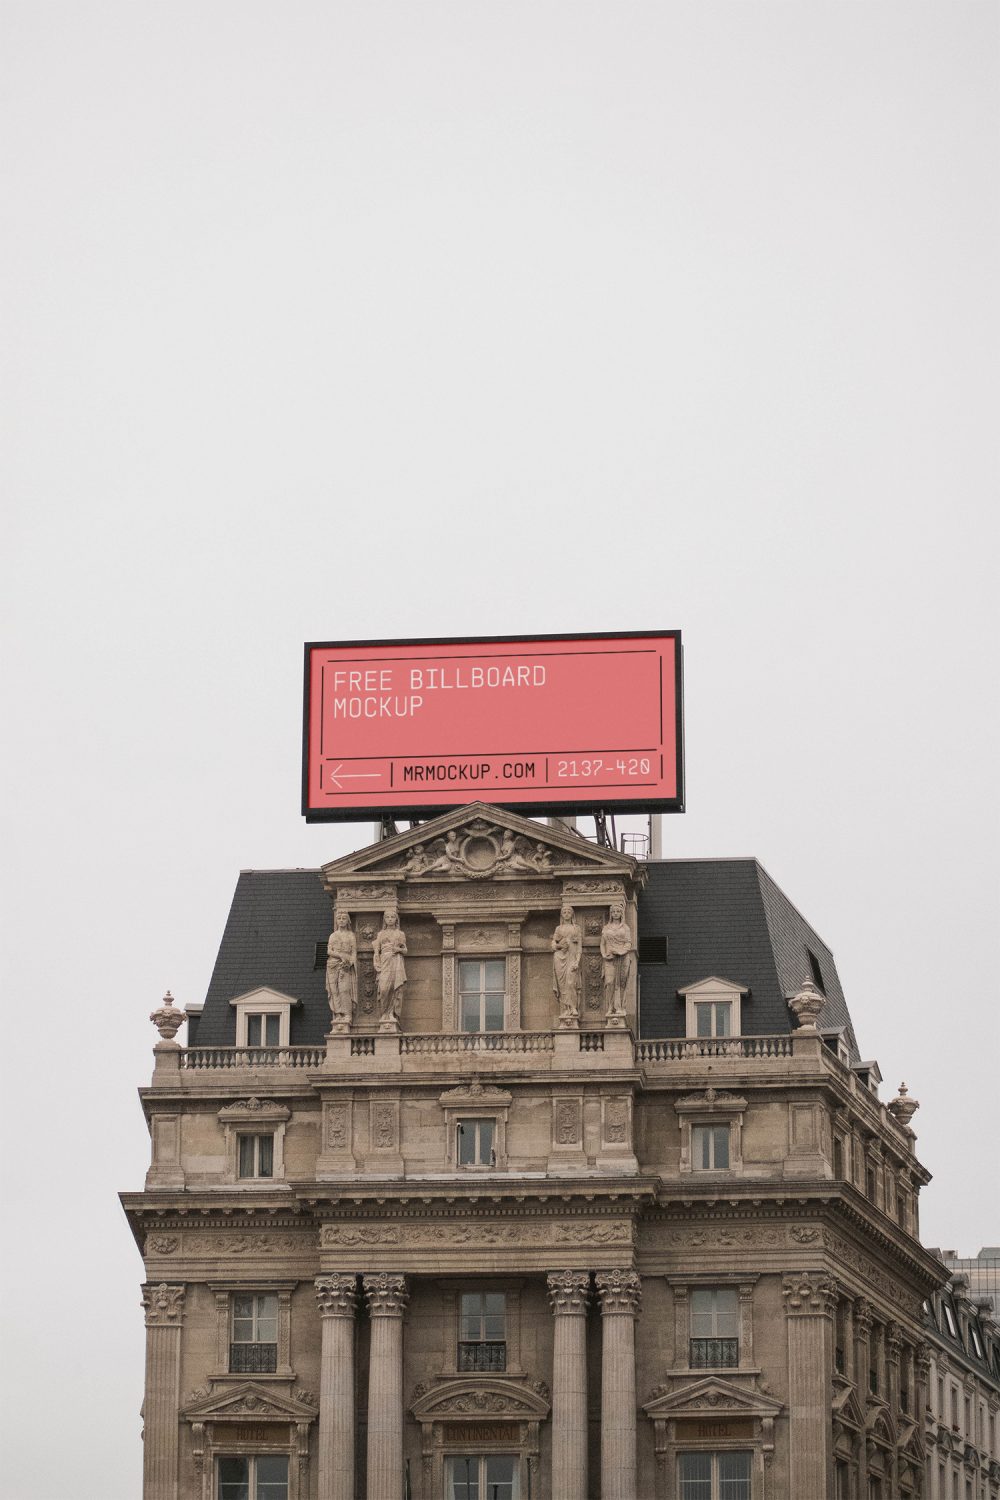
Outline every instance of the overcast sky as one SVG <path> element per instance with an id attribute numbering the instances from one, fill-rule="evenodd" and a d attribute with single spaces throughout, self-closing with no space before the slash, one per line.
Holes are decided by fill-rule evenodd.
<path id="1" fill-rule="evenodd" d="M 135 1088 L 149 1079 L 155 1034 L 146 1017 L 169 985 L 182 1004 L 203 999 L 239 868 L 314 865 L 369 840 L 369 828 L 306 827 L 299 816 L 301 645 L 307 639 L 682 628 L 686 644 L 688 813 L 665 821 L 668 856 L 756 855 L 834 950 L 863 1053 L 920 1099 L 918 1152 L 935 1177 L 923 1196 L 924 1241 L 972 1253 L 997 1239 L 997 551 L 998 8 L 996 4 L 433 3 L 4 2 L 2 143 L 6 278 L 4 927 L 7 1094 L 5 1289 L 9 1294 L 7 1500 L 135 1500 L 140 1488 L 141 1264 L 115 1195 L 141 1186 L 149 1149 Z"/>

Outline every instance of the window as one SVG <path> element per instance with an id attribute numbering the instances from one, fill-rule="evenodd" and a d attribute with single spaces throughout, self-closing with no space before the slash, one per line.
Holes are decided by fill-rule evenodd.
<path id="1" fill-rule="evenodd" d="M 726 1125 L 693 1125 L 691 1129 L 692 1145 L 692 1169 L 697 1171 L 702 1170 L 726 1170 L 730 1163 L 730 1152 L 729 1147 L 730 1127 Z"/>
<path id="2" fill-rule="evenodd" d="M 692 1290 L 690 1298 L 690 1365 L 691 1369 L 708 1368 L 736 1368 L 739 1362 L 739 1315 L 737 1291 L 734 1287 L 713 1289 L 699 1288 Z"/>
<path id="3" fill-rule="evenodd" d="M 272 1178 L 274 1162 L 274 1133 L 265 1134 L 240 1134 L 238 1138 L 238 1174 L 240 1178 Z"/>
<path id="4" fill-rule="evenodd" d="M 502 960 L 461 960 L 459 966 L 460 1025 L 463 1032 L 504 1031 L 505 984 L 506 962 Z"/>
<path id="5" fill-rule="evenodd" d="M 232 1314 L 229 1369 L 231 1373 L 273 1373 L 277 1370 L 278 1297 L 271 1293 L 251 1294 L 237 1293 L 232 1295 Z"/>
<path id="6" fill-rule="evenodd" d="M 504 1292 L 461 1293 L 458 1356 L 458 1371 L 505 1371 L 507 1367 L 506 1324 L 506 1298 Z"/>
<path id="7" fill-rule="evenodd" d="M 697 1037 L 728 1037 L 732 1035 L 732 1002 L 698 1002 L 694 1004 L 695 1022 L 695 1033 Z"/>
<path id="8" fill-rule="evenodd" d="M 679 1494 L 681 1500 L 751 1500 L 751 1453 L 737 1451 L 720 1453 L 681 1453 L 678 1460 Z"/>
<path id="9" fill-rule="evenodd" d="M 515 1455 L 459 1455 L 447 1459 L 447 1500 L 517 1500 L 520 1493 L 517 1470 L 518 1461 Z"/>
<path id="10" fill-rule="evenodd" d="M 810 967 L 812 979 L 816 988 L 821 994 L 826 995 L 826 988 L 821 967 L 817 957 L 807 946 L 806 951 Z"/>
<path id="11" fill-rule="evenodd" d="M 493 1166 L 496 1164 L 495 1140 L 496 1122 L 494 1118 L 467 1118 L 458 1122 L 456 1126 L 456 1159 L 459 1167 Z"/>
<path id="12" fill-rule="evenodd" d="M 288 1457 L 283 1455 L 260 1455 L 255 1457 L 219 1457 L 218 1462 L 218 1500 L 288 1500 Z"/>
<path id="13" fill-rule="evenodd" d="M 280 1045 L 280 1015 L 276 1013 L 248 1013 L 247 1018 L 247 1047 L 276 1047 Z"/>
<path id="14" fill-rule="evenodd" d="M 741 1002 L 750 995 L 746 989 L 728 980 L 712 977 L 678 991 L 686 1006 L 686 1037 L 704 1040 L 737 1037 L 741 1034 Z"/>

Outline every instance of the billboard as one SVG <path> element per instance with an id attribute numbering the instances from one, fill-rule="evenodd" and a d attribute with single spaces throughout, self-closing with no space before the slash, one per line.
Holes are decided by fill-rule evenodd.
<path id="1" fill-rule="evenodd" d="M 682 672 L 679 630 L 619 634 L 315 643 L 305 645 L 302 808 L 307 821 L 378 819 L 383 816 L 430 817 L 475 799 L 527 813 L 572 814 L 602 809 L 641 812 L 683 811 Z"/>

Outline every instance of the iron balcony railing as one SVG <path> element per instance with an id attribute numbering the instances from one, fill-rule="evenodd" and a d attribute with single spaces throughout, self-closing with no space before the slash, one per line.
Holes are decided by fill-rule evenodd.
<path id="1" fill-rule="evenodd" d="M 230 1343 L 230 1373 L 274 1373 L 277 1368 L 277 1345 L 273 1343 Z"/>
<path id="2" fill-rule="evenodd" d="M 735 1338 L 698 1338 L 690 1340 L 690 1369 L 733 1368 L 738 1366 L 738 1357 L 739 1341 Z"/>
<path id="3" fill-rule="evenodd" d="M 506 1370 L 506 1342 L 486 1342 L 460 1342 L 458 1348 L 458 1367 L 461 1372 L 502 1372 Z"/>

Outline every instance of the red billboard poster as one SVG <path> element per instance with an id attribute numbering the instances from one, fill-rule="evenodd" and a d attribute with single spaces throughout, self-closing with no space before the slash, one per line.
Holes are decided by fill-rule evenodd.
<path id="1" fill-rule="evenodd" d="M 475 800 L 530 813 L 585 813 L 592 810 L 683 811 L 683 760 L 680 631 L 625 634 L 317 643 L 305 646 L 303 761 L 303 812 L 307 821 L 358 820 L 392 815 L 427 817 Z"/>

